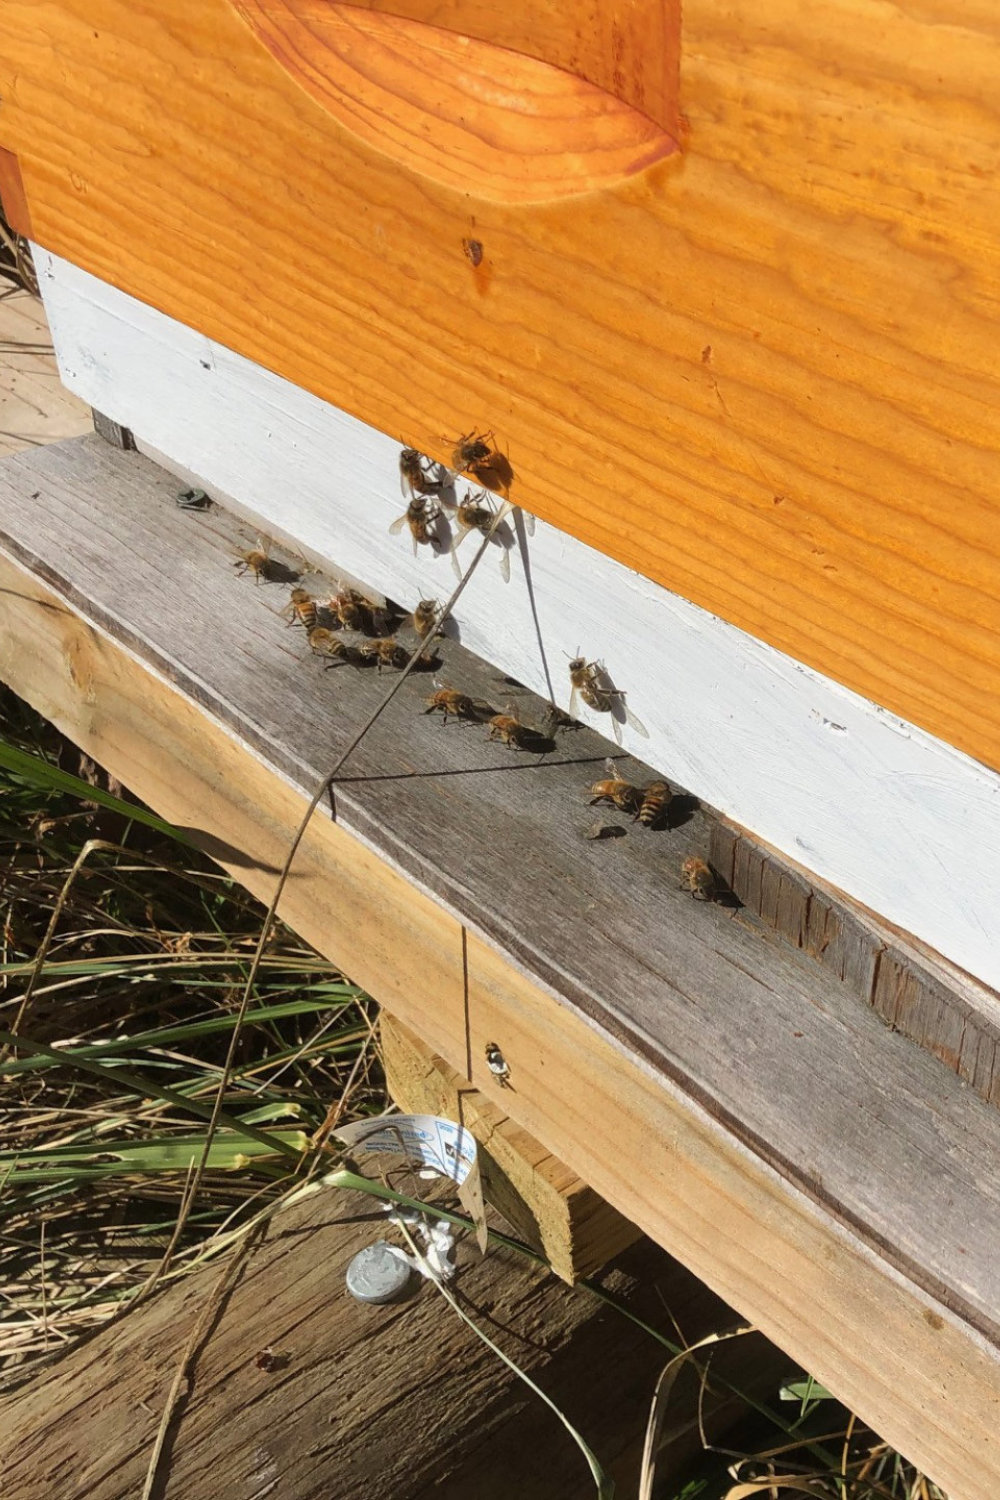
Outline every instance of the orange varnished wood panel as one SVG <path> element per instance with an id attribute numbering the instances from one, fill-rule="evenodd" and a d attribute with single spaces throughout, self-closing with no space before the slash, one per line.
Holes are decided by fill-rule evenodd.
<path id="1" fill-rule="evenodd" d="M 534 512 L 993 765 L 1000 766 L 1000 505 L 997 501 L 1000 190 L 1000 16 L 981 0 L 909 0 L 890 9 L 855 0 L 803 7 L 794 0 L 688 0 L 680 40 L 680 150 L 645 168 L 640 157 L 602 177 L 598 151 L 577 166 L 569 190 L 554 184 L 548 136 L 510 173 L 526 190 L 487 181 L 472 134 L 437 127 L 464 88 L 481 109 L 489 80 L 496 109 L 522 112 L 534 66 L 569 68 L 571 31 L 519 61 L 510 31 L 485 79 L 444 58 L 408 141 L 402 116 L 391 152 L 349 126 L 373 55 L 365 43 L 351 53 L 357 88 L 324 100 L 316 59 L 255 32 L 249 14 L 325 19 L 316 2 L 239 8 L 228 0 L 8 0 L 0 15 L 0 144 L 18 153 L 35 236 L 48 247 L 407 442 L 443 458 L 457 432 L 489 425 L 511 454 L 519 498 Z M 446 32 L 466 8 L 428 6 L 420 14 Z M 354 11 L 384 26 L 405 4 Z M 462 246 L 472 237 L 483 247 L 475 267 Z M 421 162 L 426 139 L 435 142 L 437 162 Z"/>

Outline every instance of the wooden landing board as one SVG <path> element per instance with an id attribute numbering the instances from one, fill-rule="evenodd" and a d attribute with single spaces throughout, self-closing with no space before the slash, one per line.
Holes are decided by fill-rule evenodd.
<path id="1" fill-rule="evenodd" d="M 287 920 L 486 1093 L 495 1088 L 483 1051 L 496 1040 L 512 1069 L 502 1106 L 590 1185 L 693 1269 L 961 1500 L 993 1500 L 1000 1480 L 1000 1278 L 994 1249 L 1000 1232 L 1000 1117 L 929 1056 L 896 1035 L 817 963 L 676 888 L 679 859 L 708 836 L 700 815 L 669 832 L 590 843 L 580 793 L 609 747 L 586 729 L 566 736 L 541 766 L 487 742 L 479 726 L 444 728 L 421 713 L 424 685 L 412 679 L 365 739 L 338 788 L 338 823 L 313 819 L 282 908 Z M 120 453 L 92 438 L 5 460 L 0 487 L 2 547 L 0 670 L 5 679 L 167 817 L 188 828 L 255 893 L 268 897 L 305 796 L 386 687 L 372 673 L 324 672 L 278 615 L 285 593 L 236 577 L 230 565 L 241 531 L 225 514 L 178 511 L 175 481 L 137 454 Z M 496 675 L 449 641 L 447 675 L 484 698 L 496 692 Z"/>
<path id="2" fill-rule="evenodd" d="M 997 94 L 1000 22 L 992 5 L 910 0 L 887 11 L 864 0 L 687 0 L 654 8 L 666 26 L 634 25 L 634 3 L 542 7 L 559 36 L 548 50 L 547 82 L 570 84 L 547 116 L 570 133 L 529 139 L 527 154 L 510 146 L 539 98 L 528 35 L 539 7 L 406 3 L 406 19 L 322 0 L 7 0 L 0 12 L 0 146 L 13 154 L 6 189 L 38 242 L 380 429 L 442 459 L 469 428 L 492 428 L 511 458 L 521 500 L 557 527 L 1000 769 L 997 290 L 1000 158 Z M 610 181 L 576 84 L 594 73 L 575 33 L 614 36 L 612 72 L 625 95 L 652 70 L 665 82 L 643 100 L 677 136 L 612 140 Z M 411 27 L 434 20 L 418 59 Z M 489 60 L 473 65 L 485 22 Z"/>
<path id="3" fill-rule="evenodd" d="M 623 727 L 624 746 L 795 860 L 984 980 L 1000 988 L 1000 777 L 948 746 L 541 521 L 510 550 L 511 582 L 503 583 L 495 554 L 461 599 L 458 617 L 464 644 L 538 692 L 568 704 L 567 660 L 581 650 L 605 661 L 647 734 Z M 36 259 L 64 380 L 92 405 L 134 430 L 140 443 L 211 491 L 233 497 L 247 518 L 412 608 L 422 596 L 446 597 L 454 579 L 448 556 L 414 555 L 406 538 L 389 534 L 389 526 L 402 510 L 395 441 L 64 261 L 40 251 Z M 959 877 L 972 864 L 975 881 Z"/>

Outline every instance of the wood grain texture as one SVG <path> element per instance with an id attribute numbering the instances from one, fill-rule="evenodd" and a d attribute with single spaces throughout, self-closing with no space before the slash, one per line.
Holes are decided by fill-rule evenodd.
<path id="1" fill-rule="evenodd" d="M 487 41 L 367 7 L 321 0 L 240 0 L 237 8 L 283 70 L 343 126 L 380 153 L 442 186 L 496 202 L 530 204 L 595 192 L 631 176 L 675 152 L 677 141 L 650 117 L 574 73 Z M 638 58 L 659 59 L 647 46 Z M 608 9 L 622 10 L 615 0 L 609 0 Z"/>
<path id="2" fill-rule="evenodd" d="M 443 1116 L 461 1123 L 479 1142 L 479 1162 L 486 1201 L 494 1206 L 525 1240 L 539 1250 L 555 1274 L 570 1283 L 593 1274 L 635 1241 L 641 1233 L 513 1120 L 491 1098 L 487 1098 L 388 1012 L 382 1013 L 379 1031 L 387 1084 L 393 1101 L 405 1112 Z"/>
<path id="3" fill-rule="evenodd" d="M 15 153 L 0 145 L 0 203 L 7 223 L 14 232 L 28 238 L 32 237 L 32 225 L 19 162 Z"/>
<path id="4" fill-rule="evenodd" d="M 382 1237 L 401 1243 L 369 1200 L 328 1190 L 280 1215 L 248 1264 L 199 1353 L 192 1386 L 164 1457 L 165 1493 L 195 1500 L 265 1500 L 354 1500 L 367 1493 L 402 1500 L 501 1500 L 515 1490 L 533 1500 L 577 1500 L 588 1479 L 582 1458 L 561 1426 L 425 1282 L 412 1301 L 385 1307 L 362 1306 L 347 1295 L 344 1278 L 351 1255 Z M 218 1263 L 192 1275 L 63 1357 L 55 1367 L 0 1404 L 0 1447 L 5 1499 L 132 1500 L 141 1491 L 160 1414 L 187 1340 L 221 1273 Z M 654 1340 L 583 1291 L 575 1293 L 513 1253 L 494 1250 L 483 1260 L 470 1242 L 458 1245 L 456 1291 L 473 1317 L 580 1424 L 625 1493 L 634 1493 L 648 1396 L 668 1353 Z M 666 1303 L 691 1339 L 731 1320 L 731 1313 L 680 1267 L 646 1240 L 603 1279 L 608 1291 L 672 1338 Z M 682 1453 L 699 1447 L 692 1410 L 686 1407 L 675 1432 Z M 266 1347 L 285 1358 L 282 1369 L 261 1371 L 255 1358 Z M 724 1374 L 744 1378 L 748 1351 Z M 725 1408 L 709 1418 L 717 1433 L 724 1424 Z M 776 1376 L 776 1350 L 763 1363 Z"/>
<path id="5" fill-rule="evenodd" d="M 458 626 L 463 644 L 537 692 L 568 706 L 567 660 L 579 651 L 604 660 L 644 727 L 646 736 L 622 725 L 624 747 L 820 876 L 989 983 L 1000 988 L 1000 777 L 959 752 L 540 521 L 533 536 L 508 534 L 511 583 L 505 584 L 492 555 L 459 602 Z M 74 391 L 136 432 L 146 452 L 229 503 L 255 527 L 290 540 L 320 562 L 413 607 L 422 596 L 445 598 L 454 580 L 447 552 L 434 559 L 388 531 L 401 509 L 397 448 L 392 439 L 43 250 L 36 257 L 63 378 Z M 976 881 L 956 880 L 954 871 L 972 861 Z"/>
<path id="6" fill-rule="evenodd" d="M 419 684 L 411 683 L 371 733 L 338 789 L 338 822 L 314 818 L 300 851 L 282 910 L 288 922 L 485 1092 L 501 1096 L 484 1062 L 485 1042 L 496 1040 L 512 1069 L 501 1103 L 537 1139 L 812 1371 L 960 1500 L 992 1500 L 1000 1477 L 1000 1292 L 995 1247 L 1000 1230 L 1000 1118 L 937 1062 L 894 1033 L 813 960 L 677 890 L 673 874 L 681 854 L 708 834 L 697 820 L 649 842 L 633 837 L 597 844 L 579 840 L 579 783 L 607 749 L 585 729 L 540 768 L 519 766 L 474 730 L 442 729 L 419 712 Z M 274 590 L 236 578 L 229 565 L 240 533 L 219 511 L 203 516 L 177 511 L 173 481 L 142 458 L 87 440 L 5 460 L 0 495 L 6 561 L 0 575 L 0 672 L 9 683 L 164 815 L 186 828 L 265 900 L 309 788 L 383 690 L 370 673 L 322 673 L 278 618 Z M 449 642 L 449 667 L 475 694 L 491 691 L 490 671 Z"/>
<path id="7" fill-rule="evenodd" d="M 0 20 L 0 144 L 19 153 L 35 236 L 45 245 L 416 448 L 445 458 L 457 433 L 491 426 L 513 461 L 519 497 L 539 516 L 992 765 L 1000 766 L 997 467 L 1000 128 L 995 85 L 1000 25 L 992 8 L 949 0 L 907 0 L 888 13 L 856 0 L 804 7 L 796 1 L 692 0 L 684 7 L 680 93 L 685 150 L 609 191 L 538 205 L 495 204 L 404 169 L 350 133 L 278 66 L 226 0 L 61 0 L 45 8 L 10 0 Z M 470 233 L 482 243 L 489 276 L 477 274 L 462 249 Z"/>
<path id="8" fill-rule="evenodd" d="M 712 824 L 709 843 L 710 863 L 747 910 L 797 948 L 808 953 L 840 979 L 891 1026 L 939 1058 L 989 1102 L 1000 1106 L 1000 997 L 870 911 L 844 900 L 844 896 L 721 817 Z"/>
<path id="9" fill-rule="evenodd" d="M 0 455 L 46 442 L 83 434 L 89 430 L 91 421 L 89 409 L 60 382 L 41 302 L 26 291 L 9 289 L 0 301 Z"/>

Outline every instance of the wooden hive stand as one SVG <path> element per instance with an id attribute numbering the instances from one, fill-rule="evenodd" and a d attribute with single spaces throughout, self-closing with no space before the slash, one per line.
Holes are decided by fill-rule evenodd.
<path id="1" fill-rule="evenodd" d="M 482 438 L 513 501 L 440 642 L 440 681 L 552 740 L 539 755 L 426 713 L 429 679 L 414 672 L 352 755 L 297 853 L 281 914 L 384 1006 L 391 1049 L 427 1059 L 436 1092 L 572 1176 L 562 1223 L 603 1199 L 610 1238 L 633 1224 L 666 1247 L 960 1500 L 993 1500 L 1000 1489 L 1000 1147 L 996 1047 L 1000 1017 L 1000 535 L 997 490 L 1000 20 L 946 0 L 881 12 L 855 0 L 565 6 L 306 0 L 10 0 L 0 13 L 0 188 L 10 222 L 30 237 L 63 378 L 133 450 L 93 437 L 4 461 L 0 475 L 0 675 L 266 901 L 309 797 L 387 692 L 388 672 L 325 669 L 282 622 L 278 572 L 325 598 L 346 582 L 412 610 L 449 595 L 474 546 L 458 525 L 476 475 L 450 476 L 459 437 Z M 441 500 L 437 549 L 401 531 L 400 449 L 416 449 Z M 587 792 L 609 776 L 673 792 L 669 814 L 652 827 Z M 275 566 L 259 587 L 231 566 L 261 535 Z M 208 490 L 210 510 L 178 509 L 180 481 Z M 590 699 L 575 697 L 568 662 L 581 658 Z M 702 886 L 681 874 L 691 858 L 711 866 Z"/>

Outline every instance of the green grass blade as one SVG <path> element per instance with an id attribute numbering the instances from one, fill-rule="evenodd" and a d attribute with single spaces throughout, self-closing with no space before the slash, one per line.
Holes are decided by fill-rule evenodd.
<path id="1" fill-rule="evenodd" d="M 57 1057 L 38 1056 L 10 1059 L 0 1065 L 0 1078 L 86 1059 L 111 1057 L 138 1049 L 171 1046 L 197 1038 L 231 1030 L 236 1016 L 223 1016 L 202 1021 L 154 1029 L 147 1032 L 81 1045 L 74 1048 L 52 1048 Z M 335 1009 L 327 1000 L 322 1002 L 299 1001 L 261 1007 L 249 1012 L 246 1021 L 247 1025 Z"/>
<path id="2" fill-rule="evenodd" d="M 60 1050 L 38 1041 L 0 1029 L 0 1043 L 6 1043 L 32 1055 L 55 1060 L 64 1065 L 70 1065 L 117 1087 L 125 1086 L 140 1097 L 156 1097 L 169 1104 L 208 1120 L 213 1117 L 213 1106 L 186 1097 L 182 1093 L 155 1083 L 149 1078 L 135 1074 L 122 1067 L 106 1068 L 67 1049 Z M 292 1157 L 298 1162 L 302 1154 L 284 1142 L 252 1125 L 242 1123 L 225 1112 L 220 1112 L 219 1123 L 238 1133 L 262 1143 L 273 1150 L 275 1146 L 283 1153 Z"/>
<path id="3" fill-rule="evenodd" d="M 125 801 L 69 773 L 63 771 L 42 758 L 19 749 L 0 739 L 0 767 L 41 790 L 66 793 L 115 811 L 189 847 L 195 847 L 191 839 L 167 822 L 140 805 Z"/>

